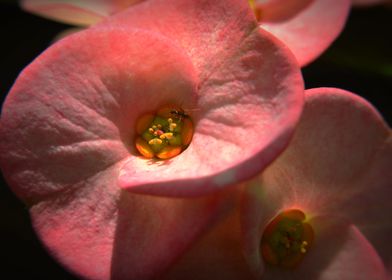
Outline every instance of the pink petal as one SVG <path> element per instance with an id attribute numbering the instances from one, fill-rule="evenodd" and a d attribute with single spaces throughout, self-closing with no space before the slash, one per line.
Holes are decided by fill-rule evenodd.
<path id="1" fill-rule="evenodd" d="M 333 3 L 329 0 L 298 0 L 296 1 L 290 1 L 291 5 L 276 5 L 271 8 L 262 9 L 262 17 L 260 26 L 273 34 L 287 45 L 295 55 L 301 67 L 311 62 L 324 52 L 337 37 L 344 27 L 350 7 L 351 0 L 343 0 Z"/>
<path id="2" fill-rule="evenodd" d="M 0 148 L 2 152 L 0 160 L 5 176 L 16 193 L 23 199 L 37 199 L 65 189 L 136 153 L 133 142 L 136 118 L 147 111 L 152 110 L 168 100 L 174 100 L 180 97 L 184 100 L 192 98 L 195 86 L 194 69 L 185 55 L 177 48 L 165 39 L 148 32 L 137 30 L 97 30 L 78 33 L 54 45 L 44 53 L 22 73 L 5 101 L 1 122 L 1 137 Z M 90 46 L 94 41 L 94 49 Z"/>
<path id="3" fill-rule="evenodd" d="M 210 196 L 193 200 L 155 198 L 123 193 L 117 184 L 120 167 L 134 149 L 132 145 L 136 118 L 149 108 L 157 106 L 167 99 L 192 98 L 195 86 L 195 77 L 193 67 L 182 51 L 160 36 L 146 31 L 126 29 L 106 29 L 86 30 L 70 36 L 53 45 L 22 72 L 4 103 L 0 126 L 0 163 L 4 176 L 15 193 L 30 206 L 33 223 L 39 235 L 52 254 L 69 269 L 78 275 L 95 279 L 121 278 L 132 279 L 146 279 L 155 276 L 165 270 L 209 225 L 226 205 L 225 196 Z"/>
<path id="4" fill-rule="evenodd" d="M 49 251 L 68 269 L 79 276 L 90 279 L 149 279 L 158 275 L 175 261 L 196 237 L 212 222 L 223 206 L 222 199 L 216 196 L 205 197 L 198 199 L 172 199 L 135 195 L 120 191 L 116 186 L 117 164 L 78 184 L 76 189 L 52 196 L 48 199 L 32 206 L 31 211 L 32 218 L 35 229 Z"/>
<path id="5" fill-rule="evenodd" d="M 80 25 L 82 26 L 94 24 L 103 19 L 130 6 L 134 5 L 145 0 L 21 0 L 21 7 L 25 10 L 32 13 L 54 20 L 74 25 Z"/>
<path id="6" fill-rule="evenodd" d="M 258 178 L 252 182 L 243 202 L 242 222 L 244 230 L 244 247 L 249 257 L 249 261 L 255 273 L 262 274 L 263 268 L 257 248 L 262 231 L 260 225 L 265 223 L 282 209 L 297 207 L 312 215 L 330 215 L 343 217 L 359 227 L 378 252 L 386 264 L 390 263 L 392 250 L 389 241 L 392 225 L 390 221 L 391 205 L 388 200 L 391 196 L 392 175 L 388 170 L 392 164 L 390 130 L 375 109 L 363 99 L 343 90 L 329 88 L 320 88 L 306 91 L 305 108 L 295 135 L 288 149 Z"/>
<path id="7" fill-rule="evenodd" d="M 235 207 L 235 211 L 231 211 L 230 215 L 221 220 L 216 226 L 191 247 L 177 263 L 173 265 L 163 279 L 189 280 L 212 279 L 238 280 L 253 279 L 243 255 L 240 240 L 241 234 L 238 207 Z"/>
<path id="8" fill-rule="evenodd" d="M 96 1 L 92 0 L 83 1 L 77 0 L 73 1 L 61 0 L 21 0 L 21 7 L 25 10 L 44 17 L 66 23 L 76 25 L 87 25 L 94 24 L 110 14 L 111 6 L 110 1 L 106 1 L 100 0 Z"/>
<path id="9" fill-rule="evenodd" d="M 196 125 L 194 137 L 188 149 L 180 155 L 164 164 L 153 164 L 141 158 L 130 157 L 122 169 L 118 184 L 129 191 L 159 195 L 182 196 L 196 196 L 221 189 L 258 173 L 281 152 L 290 138 L 301 110 L 302 98 L 302 81 L 298 67 L 286 48 L 265 32 L 258 30 L 246 2 L 238 1 L 223 2 L 206 1 L 202 4 L 198 1 L 164 1 L 147 1 L 111 19 L 98 26 L 114 26 L 125 25 L 147 28 L 161 33 L 179 44 L 188 54 L 195 68 L 199 79 L 197 100 L 192 103 L 184 103 L 183 108 L 196 109 L 193 115 Z"/>
<path id="10" fill-rule="evenodd" d="M 32 206 L 31 211 L 32 219 L 35 229 L 49 251 L 68 269 L 80 277 L 91 279 L 150 279 L 158 276 L 173 263 L 218 215 L 224 205 L 221 198 L 211 196 L 193 200 L 187 199 L 174 199 L 135 195 L 120 191 L 116 186 L 116 176 L 118 172 L 118 164 L 79 184 L 75 190 L 52 196 L 48 199 Z"/>

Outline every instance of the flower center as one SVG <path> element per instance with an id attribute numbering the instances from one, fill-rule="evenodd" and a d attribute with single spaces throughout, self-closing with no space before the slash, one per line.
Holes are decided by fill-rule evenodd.
<path id="1" fill-rule="evenodd" d="M 136 147 L 140 154 L 147 158 L 152 158 L 156 157 L 160 159 L 169 159 L 181 153 L 190 144 L 193 134 L 193 124 L 190 116 L 185 113 L 184 110 L 178 107 L 166 106 L 157 111 L 156 114 L 145 114 L 138 119 L 136 123 L 136 133 L 137 137 L 135 143 Z"/>
<path id="2" fill-rule="evenodd" d="M 262 14 L 262 10 L 258 7 L 257 6 L 255 2 L 255 0 L 248 0 L 248 2 L 250 6 L 254 13 L 257 20 L 258 21 L 262 20 L 261 19 Z"/>
<path id="3" fill-rule="evenodd" d="M 295 209 L 291 209 L 282 212 L 271 221 L 267 226 L 264 231 L 261 242 L 261 253 L 266 263 L 286 268 L 294 268 L 298 266 L 312 245 L 314 238 L 314 232 L 312 226 L 306 222 L 306 216 L 301 210 Z"/>

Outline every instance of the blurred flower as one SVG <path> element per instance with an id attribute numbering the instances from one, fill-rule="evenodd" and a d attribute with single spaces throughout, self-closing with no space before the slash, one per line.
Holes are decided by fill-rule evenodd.
<path id="1" fill-rule="evenodd" d="M 22 72 L 12 88 L 3 106 L 0 129 L 0 164 L 5 177 L 11 188 L 29 207 L 34 228 L 50 252 L 66 267 L 81 277 L 95 279 L 147 279 L 157 277 L 172 265 L 228 208 L 235 188 L 227 188 L 260 172 L 287 146 L 302 109 L 303 81 L 296 60 L 282 44 L 265 32 L 259 29 L 246 2 L 232 1 L 165 0 L 146 2 L 90 28 L 55 43 Z M 186 150 L 170 160 L 154 160 L 140 157 L 135 147 L 138 119 L 147 113 L 156 111 L 169 103 L 185 109 L 195 124 L 193 137 Z"/>
<path id="2" fill-rule="evenodd" d="M 392 194 L 391 181 L 392 151 L 391 130 L 369 103 L 351 93 L 339 89 L 327 88 L 318 88 L 306 91 L 304 111 L 292 142 L 279 158 L 260 175 L 242 186 L 244 193 L 234 212 L 200 240 L 195 247 L 188 251 L 180 262 L 171 269 L 168 279 L 207 279 L 212 275 L 221 276 L 225 279 L 318 279 L 329 280 L 342 279 L 349 280 L 368 279 L 387 280 L 392 270 L 392 246 L 389 241 L 392 233 L 391 213 L 392 207 L 390 200 Z M 197 275 L 191 275 L 197 266 L 201 269 Z M 180 278 L 187 274 L 189 278 Z"/>
<path id="3" fill-rule="evenodd" d="M 130 6 L 145 0 L 20 0 L 20 4 L 23 9 L 32 13 L 54 20 L 74 25 L 87 26 L 96 23 L 101 20 Z"/>
<path id="4" fill-rule="evenodd" d="M 392 272 L 392 247 L 389 241 L 392 231 L 391 213 L 392 177 L 390 170 L 392 163 L 392 142 L 390 129 L 370 104 L 355 95 L 338 89 L 326 88 L 307 90 L 304 112 L 293 140 L 283 154 L 258 178 L 250 182 L 243 202 L 242 216 L 245 250 L 248 261 L 256 275 L 263 275 L 263 279 L 287 279 L 288 275 L 294 279 L 387 279 L 387 271 Z M 306 215 L 305 221 L 311 226 L 314 233 L 312 243 L 302 251 L 297 245 L 307 240 L 305 227 L 293 216 L 286 221 L 286 227 L 281 222 L 279 231 L 275 228 L 274 239 L 264 240 L 259 246 L 263 235 L 269 234 L 266 227 L 278 214 L 291 209 L 296 209 Z M 300 260 L 294 265 L 294 269 L 282 268 L 300 256 Z M 273 257 L 277 258 L 275 265 L 268 265 Z M 263 246 L 267 246 L 270 255 L 263 253 Z M 287 227 L 287 221 L 295 222 Z M 284 241 L 288 237 L 290 241 Z"/>

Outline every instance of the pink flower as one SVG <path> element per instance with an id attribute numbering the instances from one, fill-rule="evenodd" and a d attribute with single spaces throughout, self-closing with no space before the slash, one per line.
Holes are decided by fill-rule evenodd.
<path id="1" fill-rule="evenodd" d="M 249 4 L 253 7 L 261 27 L 269 31 L 286 44 L 295 55 L 301 66 L 303 66 L 311 62 L 324 52 L 337 37 L 344 27 L 348 14 L 351 2 L 350 0 L 341 0 L 337 1 L 325 0 L 292 0 L 288 2 L 287 0 L 248 0 Z M 76 25 L 89 25 L 102 20 L 106 17 L 118 12 L 126 7 L 144 2 L 146 0 L 102 0 L 98 1 L 42 0 L 25 0 L 21 2 L 23 8 L 31 12 L 53 19 Z M 151 8 L 151 13 L 157 15 L 157 19 L 159 19 L 160 6 L 146 4 Z"/>
<path id="2" fill-rule="evenodd" d="M 303 84 L 298 65 L 288 50 L 266 32 L 259 30 L 246 2 L 231 1 L 165 0 L 145 2 L 94 27 L 68 37 L 51 46 L 20 74 L 3 105 L 0 127 L 0 165 L 7 181 L 14 192 L 29 206 L 33 225 L 48 250 L 67 268 L 79 276 L 90 279 L 147 279 L 157 277 L 171 266 L 227 209 L 236 190 L 227 188 L 258 173 L 284 149 L 292 135 L 302 109 Z M 165 161 L 148 160 L 138 155 L 134 144 L 137 118 L 146 113 L 154 111 L 169 103 L 173 103 L 185 109 L 195 123 L 193 138 L 188 148 L 176 157 Z M 151 5 L 159 12 L 159 21 L 152 12 Z"/>
<path id="3" fill-rule="evenodd" d="M 222 254 L 204 254 L 212 257 L 208 261 L 222 264 L 213 268 L 217 274 L 221 272 L 229 275 L 247 275 L 251 279 L 250 271 L 260 279 L 349 279 L 389 279 L 392 269 L 392 246 L 390 240 L 392 229 L 391 215 L 392 207 L 390 200 L 392 193 L 391 182 L 392 150 L 391 131 L 381 117 L 369 103 L 351 93 L 342 90 L 330 88 L 319 88 L 306 91 L 304 111 L 293 139 L 289 146 L 280 157 L 262 173 L 244 186 L 244 196 L 236 212 L 200 242 L 199 246 L 204 246 L 205 250 L 216 244 Z M 185 259 L 197 259 L 201 251 L 195 250 L 186 254 Z M 172 271 L 172 275 L 184 269 L 180 266 Z M 240 257 L 243 251 L 246 257 Z M 300 216 L 306 214 L 305 220 Z"/>
<path id="4" fill-rule="evenodd" d="M 387 279 L 386 273 L 392 271 L 392 247 L 389 241 L 392 233 L 392 207 L 389 200 L 392 196 L 392 175 L 390 171 L 392 164 L 392 137 L 391 130 L 372 106 L 362 99 L 350 93 L 337 89 L 320 88 L 307 91 L 304 111 L 294 138 L 289 147 L 259 178 L 251 182 L 243 203 L 242 221 L 244 232 L 245 249 L 250 265 L 257 274 L 264 274 L 263 279 L 284 279 L 289 272 L 299 279 L 307 278 L 312 279 Z M 302 262 L 291 272 L 274 269 L 264 263 L 260 254 L 260 237 L 267 223 L 279 213 L 288 209 L 299 209 L 307 216 L 307 220 L 314 230 L 314 242 L 304 254 Z"/>

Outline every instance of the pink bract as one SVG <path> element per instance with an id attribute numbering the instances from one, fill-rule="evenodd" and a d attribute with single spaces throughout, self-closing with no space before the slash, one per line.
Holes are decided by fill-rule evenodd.
<path id="1" fill-rule="evenodd" d="M 310 63 L 323 53 L 328 48 L 341 32 L 345 24 L 350 7 L 351 1 L 349 0 L 334 1 L 328 0 L 294 0 L 292 1 L 278 0 L 272 1 L 256 1 L 257 5 L 261 12 L 260 26 L 273 34 L 285 43 L 295 55 L 300 65 L 303 66 Z"/>
<path id="2" fill-rule="evenodd" d="M 70 24 L 84 26 L 93 24 L 119 11 L 145 0 L 66 0 L 21 0 L 20 4 L 23 9 L 32 13 L 54 20 Z"/>
<path id="3" fill-rule="evenodd" d="M 265 1 L 261 0 L 255 2 L 257 8 L 261 9 L 261 15 L 260 26 L 273 34 L 285 43 L 295 55 L 301 67 L 313 61 L 325 51 L 339 35 L 345 24 L 351 4 L 351 0 L 341 0 L 337 1 L 325 0 L 269 0 Z M 96 23 L 126 7 L 137 4 L 147 0 L 119 0 L 81 1 L 58 0 L 54 1 L 44 0 L 23 0 L 22 7 L 28 11 L 53 19 L 73 24 L 82 25 L 88 25 Z M 159 19 L 159 13 L 153 0 L 150 6 L 153 12 Z M 188 14 L 184 10 L 180 10 L 179 13 Z M 247 0 L 241 0 L 247 2 Z"/>
<path id="4" fill-rule="evenodd" d="M 302 109 L 303 84 L 298 65 L 288 50 L 268 34 L 258 29 L 246 2 L 230 1 L 165 0 L 145 2 L 95 27 L 67 37 L 51 46 L 21 73 L 10 92 L 3 106 L 0 129 L 0 164 L 5 177 L 13 191 L 29 206 L 34 227 L 47 248 L 65 267 L 82 277 L 94 279 L 150 279 L 158 276 L 171 266 L 195 240 L 219 218 L 231 204 L 232 191 L 228 187 L 259 172 L 276 157 L 287 145 Z M 153 161 L 141 158 L 134 149 L 135 121 L 141 115 L 168 104 L 176 103 L 185 108 L 197 108 L 192 117 L 196 124 L 193 142 L 181 155 L 166 161 Z"/>
<path id="5" fill-rule="evenodd" d="M 250 182 L 243 201 L 242 218 L 244 248 L 249 264 L 256 275 L 263 275 L 263 279 L 285 279 L 289 273 L 295 279 L 387 279 L 386 275 L 392 271 L 392 247 L 389 241 L 392 231 L 391 213 L 392 177 L 390 170 L 392 163 L 392 135 L 390 129 L 371 105 L 364 100 L 348 92 L 331 88 L 319 88 L 306 91 L 304 111 L 292 142 L 282 155 L 258 178 Z M 310 223 L 315 231 L 315 242 L 298 268 L 290 272 L 274 269 L 265 265 L 259 252 L 259 243 L 264 227 L 279 211 L 296 207 L 310 216 Z"/>
<path id="6" fill-rule="evenodd" d="M 231 215 L 224 219 L 183 256 L 182 260 L 171 268 L 168 279 L 208 279 L 211 275 L 225 279 L 266 279 L 270 280 L 291 279 L 333 280 L 338 279 L 352 280 L 363 279 L 387 280 L 392 270 L 392 259 L 390 238 L 392 230 L 390 198 L 392 194 L 391 182 L 392 150 L 391 131 L 376 110 L 363 99 L 351 93 L 339 89 L 329 88 L 317 88 L 306 91 L 304 111 L 292 142 L 279 158 L 257 177 L 242 186 L 243 194 L 242 198 Z M 260 241 L 265 227 L 279 212 L 293 208 L 300 209 L 310 216 L 309 222 L 315 231 L 315 241 L 298 267 L 292 269 L 273 267 L 265 264 L 260 253 Z M 193 271 L 200 267 L 199 272 L 196 276 Z M 215 265 L 199 266 L 206 263 Z"/>

